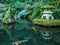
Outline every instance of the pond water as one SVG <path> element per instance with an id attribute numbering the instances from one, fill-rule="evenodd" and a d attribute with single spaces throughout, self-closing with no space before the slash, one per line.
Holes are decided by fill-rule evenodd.
<path id="1" fill-rule="evenodd" d="M 59 33 L 60 27 L 45 27 L 41 26 L 33 25 L 31 21 L 27 21 L 25 20 L 19 23 L 7 24 L 9 25 L 0 23 L 0 45 L 12 45 L 13 42 L 17 40 L 27 40 L 29 41 L 19 44 L 20 45 L 60 45 L 60 41 L 59 43 L 60 39 L 60 31 Z M 43 36 L 41 32 L 43 32 L 46 31 L 52 32 L 52 39 L 46 40 L 42 38 Z M 32 28 L 33 26 L 37 26 L 37 30 L 35 32 Z M 45 34 L 47 34 L 46 32 Z"/>

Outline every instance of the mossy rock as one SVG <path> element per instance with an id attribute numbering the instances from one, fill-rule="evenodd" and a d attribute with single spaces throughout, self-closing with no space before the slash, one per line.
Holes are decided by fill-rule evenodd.
<path id="1" fill-rule="evenodd" d="M 33 22 L 35 24 L 46 26 L 60 26 L 60 19 L 51 20 L 41 19 L 34 19 Z"/>
<path id="2" fill-rule="evenodd" d="M 41 8 L 44 8 L 47 9 L 45 8 L 50 9 L 52 8 L 53 9 L 57 8 L 51 5 L 42 5 Z"/>

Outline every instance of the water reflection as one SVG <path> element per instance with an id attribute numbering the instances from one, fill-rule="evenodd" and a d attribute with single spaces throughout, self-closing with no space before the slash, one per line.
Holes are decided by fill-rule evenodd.
<path id="1" fill-rule="evenodd" d="M 2 24 L 2 23 L 0 24 L 0 43 L 1 45 L 12 45 L 12 42 L 16 41 L 16 40 L 29 40 L 27 42 L 21 43 L 21 45 L 57 45 L 57 44 L 60 45 L 60 42 L 59 41 L 60 41 L 60 33 L 59 30 L 60 30 L 60 27 L 48 28 L 48 27 L 42 27 L 42 26 L 38 26 L 38 29 L 35 32 L 32 28 L 33 26 L 31 22 L 25 20 L 20 23 L 9 24 L 8 26 L 7 24 Z M 49 41 L 45 41 L 42 39 L 42 34 L 41 34 L 41 31 L 49 30 L 50 32 L 53 32 L 53 39 Z M 22 22 L 24 22 L 22 23 Z M 2 33 L 1 32 L 2 32 Z M 58 33 L 59 32 L 59 33 Z"/>

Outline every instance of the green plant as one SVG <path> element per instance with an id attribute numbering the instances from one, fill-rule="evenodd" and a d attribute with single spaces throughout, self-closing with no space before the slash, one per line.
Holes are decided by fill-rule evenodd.
<path id="1" fill-rule="evenodd" d="M 54 6 L 58 8 L 59 8 L 60 2 L 60 0 L 50 0 L 49 4 Z"/>
<path id="2" fill-rule="evenodd" d="M 3 23 L 6 22 L 7 24 L 7 18 L 9 17 L 10 13 L 10 7 L 9 7 L 2 21 Z"/>
<path id="3" fill-rule="evenodd" d="M 21 2 L 17 1 L 15 1 L 12 6 L 13 7 L 17 9 L 20 9 L 25 7 L 25 4 Z"/>
<path id="4" fill-rule="evenodd" d="M 41 4 L 38 2 L 36 2 L 33 6 L 32 4 L 33 9 L 33 13 L 32 14 L 31 19 L 40 18 L 42 13 L 42 10 L 40 8 Z"/>
<path id="5" fill-rule="evenodd" d="M 60 19 L 60 9 L 57 9 L 53 11 L 53 15 L 55 19 Z"/>

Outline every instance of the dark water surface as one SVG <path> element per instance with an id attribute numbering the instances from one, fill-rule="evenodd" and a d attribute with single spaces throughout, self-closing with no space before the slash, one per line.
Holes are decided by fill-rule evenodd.
<path id="1" fill-rule="evenodd" d="M 31 22 L 25 21 L 23 22 L 17 23 L 6 25 L 8 24 L 2 24 L 1 22 L 0 27 L 0 45 L 12 45 L 13 42 L 17 40 L 27 40 L 29 41 L 19 44 L 20 45 L 60 45 L 60 31 L 59 33 L 60 27 L 49 28 L 47 27 L 37 26 L 38 28 L 35 32 L 32 28 L 33 26 Z M 52 39 L 48 41 L 43 40 L 41 35 L 41 31 L 45 31 L 45 30 L 53 32 L 53 39 Z"/>

